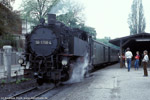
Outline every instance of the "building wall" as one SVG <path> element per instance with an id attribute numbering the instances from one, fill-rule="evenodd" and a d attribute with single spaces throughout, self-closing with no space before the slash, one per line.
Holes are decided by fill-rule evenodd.
<path id="1" fill-rule="evenodd" d="M 28 20 L 23 19 L 22 22 L 22 34 L 24 35 L 30 33 L 33 25 L 31 25 L 33 24 L 27 21 Z"/>

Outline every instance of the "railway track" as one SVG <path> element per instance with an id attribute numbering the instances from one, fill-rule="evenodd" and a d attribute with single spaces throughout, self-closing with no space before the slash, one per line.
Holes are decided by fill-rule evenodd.
<path id="1" fill-rule="evenodd" d="M 29 99 L 31 100 L 35 100 L 34 99 L 39 97 L 44 94 L 55 88 L 54 86 L 53 88 L 45 89 L 47 90 L 43 91 L 40 93 L 34 96 L 33 99 Z"/>
<path id="2" fill-rule="evenodd" d="M 10 97 L 5 98 L 2 100 L 24 100 L 22 99 L 34 100 L 38 98 L 44 94 L 55 88 L 55 86 L 54 86 L 44 89 L 41 90 L 38 86 L 31 88 L 24 91 L 18 93 Z M 35 90 L 37 91 L 34 91 Z"/>
<path id="3" fill-rule="evenodd" d="M 2 100 L 11 100 L 18 99 L 16 98 L 24 94 L 32 91 L 37 89 L 39 87 L 35 87 L 31 88 L 21 92 L 14 95 L 5 99 Z"/>

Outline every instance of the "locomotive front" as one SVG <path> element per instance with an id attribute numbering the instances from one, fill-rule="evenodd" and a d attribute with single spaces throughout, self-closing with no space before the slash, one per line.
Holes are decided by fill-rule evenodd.
<path id="1" fill-rule="evenodd" d="M 27 39 L 29 43 L 28 43 L 30 47 L 30 51 L 38 57 L 43 57 L 52 55 L 56 50 L 58 45 L 58 42 L 56 34 L 54 34 L 54 32 L 48 28 L 47 27 L 43 27 L 43 26 L 41 27 L 36 29 L 31 33 L 32 35 Z"/>
<path id="2" fill-rule="evenodd" d="M 21 59 L 19 61 L 20 64 L 23 65 L 26 63 L 24 62 L 29 62 L 29 69 L 31 69 L 34 77 L 36 78 L 38 83 L 41 84 L 46 80 L 57 80 L 55 79 L 54 79 L 56 74 L 60 73 L 60 71 L 58 71 L 60 68 L 62 58 L 58 55 L 60 51 L 61 47 L 59 44 L 59 35 L 60 34 L 56 33 L 55 24 L 55 15 L 51 14 L 50 16 L 49 14 L 49 22 L 48 24 L 44 23 L 44 20 L 41 20 L 41 24 L 37 26 L 32 30 L 31 34 L 27 34 L 26 37 L 26 43 L 25 56 L 25 60 Z M 57 79 L 60 80 L 60 79 L 61 78 Z"/>

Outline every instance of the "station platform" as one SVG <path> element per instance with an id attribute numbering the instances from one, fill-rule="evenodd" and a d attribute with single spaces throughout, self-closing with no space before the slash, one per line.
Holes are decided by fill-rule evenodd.
<path id="1" fill-rule="evenodd" d="M 23 75 L 23 70 L 24 68 L 19 65 L 11 65 L 11 76 L 13 77 L 17 75 L 13 72 L 17 71 L 18 72 L 18 76 Z M 6 78 L 6 74 L 4 70 L 5 70 L 4 67 L 5 66 L 0 66 L 0 79 L 5 78 Z"/>
<path id="2" fill-rule="evenodd" d="M 59 92 L 54 96 L 51 97 L 50 100 L 150 100 L 150 96 L 149 98 L 150 92 L 150 68 L 148 68 L 149 77 L 143 77 L 144 72 L 142 67 L 139 68 L 139 70 L 135 70 L 132 67 L 130 72 L 127 71 L 127 68 L 120 68 L 120 64 L 115 64 L 105 68 L 92 73 L 92 76 L 87 78 L 82 82 L 73 84 L 73 85 L 64 89 L 60 92 Z"/>

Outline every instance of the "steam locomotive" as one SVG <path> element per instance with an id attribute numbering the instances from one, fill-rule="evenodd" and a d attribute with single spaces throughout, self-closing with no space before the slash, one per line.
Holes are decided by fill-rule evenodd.
<path id="1" fill-rule="evenodd" d="M 74 68 L 73 63 L 77 61 L 77 59 L 81 59 L 78 61 L 82 62 L 85 61 L 84 56 L 88 54 L 88 67 L 87 74 L 89 70 L 93 69 L 93 65 L 94 66 L 106 63 L 114 62 L 118 60 L 118 50 L 111 47 L 105 45 L 94 40 L 91 35 L 90 35 L 86 32 L 76 28 L 70 28 L 66 26 L 62 23 L 56 20 L 56 15 L 54 14 L 48 14 L 48 23 L 45 23 L 45 20 L 43 19 L 40 20 L 40 24 L 35 27 L 34 28 L 31 33 L 26 35 L 25 50 L 25 59 L 22 58 L 18 60 L 21 65 L 26 66 L 29 62 L 29 66 L 28 70 L 30 70 L 35 78 L 37 79 L 37 83 L 41 85 L 45 82 L 49 81 L 54 83 L 56 84 L 60 82 L 69 80 L 72 74 L 72 72 Z"/>

